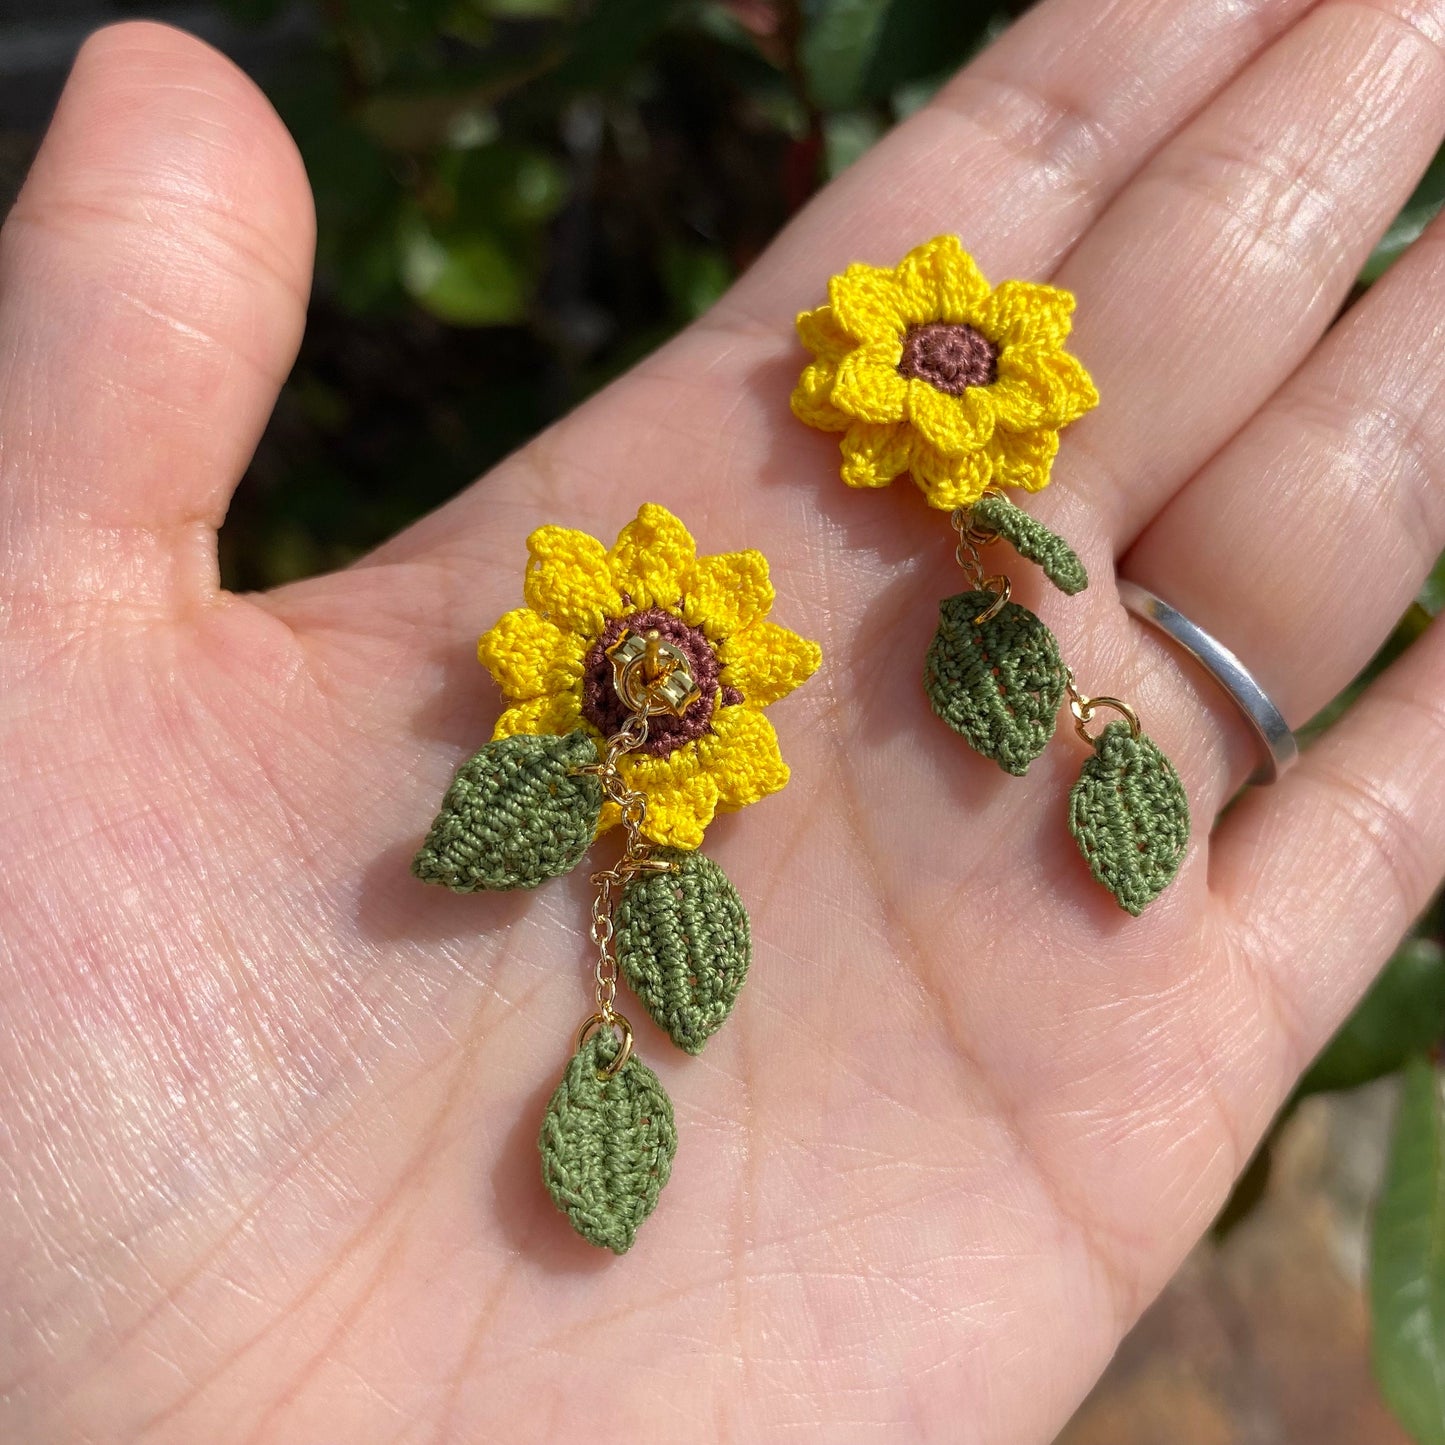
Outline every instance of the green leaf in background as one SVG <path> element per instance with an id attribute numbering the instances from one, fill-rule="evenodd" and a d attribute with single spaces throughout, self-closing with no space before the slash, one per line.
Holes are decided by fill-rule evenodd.
<path id="1" fill-rule="evenodd" d="M 391 61 L 395 52 L 414 47 L 430 46 L 444 29 L 447 13 L 455 0 L 369 0 L 345 0 L 345 4 L 334 6 L 338 31 L 353 53 L 355 59 L 369 72 L 377 72 Z"/>
<path id="2" fill-rule="evenodd" d="M 831 180 L 850 166 L 880 139 L 886 128 L 882 119 L 873 113 L 864 111 L 845 111 L 826 115 L 823 126 L 825 145 L 824 167 L 826 176 Z"/>
<path id="3" fill-rule="evenodd" d="M 567 0 L 483 0 L 482 8 L 489 17 L 500 19 L 557 19 L 562 17 L 568 9 Z"/>
<path id="4" fill-rule="evenodd" d="M 431 314 L 451 324 L 461 326 L 490 326 L 517 323 L 526 316 L 531 287 L 523 266 L 498 237 L 477 231 L 454 233 L 433 229 L 419 210 L 412 208 L 404 214 L 398 238 L 401 279 L 408 293 Z"/>
<path id="5" fill-rule="evenodd" d="M 1445 150 L 1441 150 L 1434 159 L 1410 199 L 1372 253 L 1361 273 L 1360 281 L 1366 285 L 1377 280 L 1420 235 L 1445 203 Z"/>
<path id="6" fill-rule="evenodd" d="M 1372 1348 L 1375 1373 L 1384 1397 L 1419 1445 L 1445 1445 L 1445 1109 L 1439 1073 L 1427 1060 L 1417 1057 L 1407 1066 L 1383 1192 L 1375 1213 L 1371 1254 Z"/>
<path id="7" fill-rule="evenodd" d="M 510 51 L 487 53 L 466 67 L 457 67 L 425 80 L 410 79 L 373 90 L 354 106 L 356 121 L 378 144 L 393 152 L 418 153 L 454 144 L 470 130 L 495 124 L 490 118 L 493 108 L 556 65 L 564 52 L 558 38 L 520 53 Z"/>
<path id="8" fill-rule="evenodd" d="M 1400 1069 L 1407 1060 L 1445 1039 L 1445 946 L 1433 938 L 1419 937 L 1407 940 L 1396 953 L 1358 1007 L 1307 1072 L 1299 1087 L 1300 1095 L 1353 1088 Z"/>
<path id="9" fill-rule="evenodd" d="M 1421 592 L 1418 600 L 1421 608 L 1432 618 L 1439 615 L 1445 608 L 1445 556 L 1441 556 Z"/>
<path id="10" fill-rule="evenodd" d="M 917 81 L 935 79 L 955 69 L 987 39 L 999 6 L 986 0 L 808 0 L 801 56 L 812 100 L 824 111 L 844 110 L 889 99 L 897 89 Z"/>
<path id="11" fill-rule="evenodd" d="M 446 205 L 449 217 L 461 228 L 485 230 L 500 226 L 527 235 L 530 245 L 534 229 L 552 218 L 567 198 L 567 177 L 555 158 L 538 148 L 505 141 L 451 153 L 438 164 L 438 175 L 447 189 Z"/>
<path id="12" fill-rule="evenodd" d="M 807 0 L 804 11 L 805 27 L 800 49 L 802 66 L 812 101 L 825 112 L 850 109 L 864 99 L 864 79 L 887 9 L 888 0 Z"/>
<path id="13" fill-rule="evenodd" d="M 675 0 L 593 0 L 571 32 L 569 54 L 554 77 L 561 86 L 582 89 L 610 86 L 637 63 L 646 49 L 666 27 L 675 7 Z"/>
<path id="14" fill-rule="evenodd" d="M 886 96 L 905 83 L 936 77 L 955 68 L 983 43 L 998 7 L 988 0 L 891 0 L 874 36 L 872 49 L 862 75 L 863 94 L 876 97 Z"/>
<path id="15" fill-rule="evenodd" d="M 700 245 L 673 244 L 664 248 L 661 257 L 662 278 L 675 313 L 681 321 L 691 321 L 710 308 L 722 295 L 732 280 L 731 269 L 725 256 L 717 248 Z"/>

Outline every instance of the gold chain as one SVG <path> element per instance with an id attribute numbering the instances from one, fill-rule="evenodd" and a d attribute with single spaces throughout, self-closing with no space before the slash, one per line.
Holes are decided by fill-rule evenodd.
<path id="1" fill-rule="evenodd" d="M 611 1026 L 617 1016 L 614 1009 L 618 972 L 614 948 L 615 928 L 613 918 L 617 890 L 638 873 L 670 871 L 670 865 L 654 858 L 652 846 L 641 832 L 647 813 L 647 795 L 628 786 L 618 766 L 619 759 L 646 742 L 650 725 L 644 712 L 633 713 L 618 732 L 609 738 L 602 759 L 596 764 L 585 766 L 578 771 L 597 775 L 607 799 L 617 806 L 626 839 L 622 855 L 614 866 L 590 875 L 596 891 L 592 905 L 590 935 L 598 950 L 595 971 L 597 1009 L 604 1024 Z"/>
<path id="2" fill-rule="evenodd" d="M 1005 574 L 986 574 L 980 548 L 997 540 L 997 534 L 974 523 L 972 506 L 953 509 L 950 520 L 957 537 L 955 559 L 964 572 L 970 590 L 977 592 L 990 591 L 995 593 L 995 601 L 973 620 L 979 626 L 998 614 L 1011 598 L 1011 579 Z"/>
<path id="3" fill-rule="evenodd" d="M 649 734 L 649 715 L 665 712 L 678 716 L 697 700 L 698 693 L 689 686 L 679 698 L 668 692 L 681 674 L 690 686 L 691 678 L 682 655 L 672 648 L 668 657 L 661 656 L 658 635 L 654 631 L 646 635 L 647 649 L 617 666 L 614 687 L 634 710 L 616 733 L 609 737 L 600 761 L 577 768 L 577 772 L 597 776 L 607 800 L 617 806 L 625 835 L 623 852 L 615 865 L 590 875 L 595 891 L 591 909 L 590 936 L 597 950 L 594 968 L 596 1011 L 583 1022 L 576 1039 L 579 1050 L 595 1029 L 614 1029 L 620 1037 L 619 1051 L 599 1075 L 612 1078 L 631 1057 L 633 1038 L 631 1026 L 615 1007 L 619 970 L 615 950 L 615 910 L 619 891 L 638 874 L 671 872 L 671 863 L 658 859 L 643 830 L 647 814 L 646 793 L 629 787 L 619 767 L 620 759 L 645 744 Z"/>

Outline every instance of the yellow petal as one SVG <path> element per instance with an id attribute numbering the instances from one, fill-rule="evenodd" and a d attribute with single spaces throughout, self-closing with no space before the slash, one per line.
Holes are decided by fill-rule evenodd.
<path id="1" fill-rule="evenodd" d="M 1050 400 L 1047 408 L 1052 424 L 1060 427 L 1070 424 L 1098 405 L 1099 396 L 1091 378 L 1078 358 L 1069 353 L 1060 351 L 1049 356 L 1042 362 L 1040 370 L 1050 383 Z"/>
<path id="2" fill-rule="evenodd" d="M 850 417 L 832 403 L 832 394 L 837 375 L 837 362 L 820 360 L 805 367 L 790 398 L 790 406 L 795 416 L 807 425 L 825 431 L 845 431 L 851 422 Z"/>
<path id="3" fill-rule="evenodd" d="M 1027 379 L 1014 372 L 1001 370 L 997 380 L 987 388 L 995 414 L 996 426 L 1019 432 L 1030 431 L 1046 424 L 1046 411 L 1040 395 L 1041 386 L 1032 371 Z"/>
<path id="4" fill-rule="evenodd" d="M 832 403 L 844 413 L 859 420 L 880 424 L 896 422 L 903 418 L 908 398 L 908 381 L 896 370 L 901 351 L 896 337 L 888 341 L 861 346 L 851 352 L 840 361 L 832 395 Z"/>
<path id="5" fill-rule="evenodd" d="M 718 788 L 717 808 L 722 811 L 735 811 L 780 790 L 788 781 L 790 773 L 782 759 L 775 730 L 764 714 L 746 705 L 720 707 L 714 714 L 711 733 L 698 740 L 697 747 L 702 770 L 716 781 Z"/>
<path id="6" fill-rule="evenodd" d="M 912 324 L 931 321 L 973 322 L 990 293 L 988 284 L 956 236 L 945 234 L 912 249 L 898 266 L 895 273 L 901 294 L 906 298 L 903 309 L 906 322 Z"/>
<path id="7" fill-rule="evenodd" d="M 760 708 L 785 696 L 812 675 L 821 664 L 822 654 L 817 644 L 773 623 L 760 621 L 730 637 L 718 647 L 718 656 L 722 666 L 721 681 L 741 692 L 746 703 Z"/>
<path id="8" fill-rule="evenodd" d="M 636 518 L 625 526 L 608 556 L 614 587 L 627 595 L 635 608 L 657 606 L 676 608 L 682 593 L 683 578 L 695 559 L 695 542 L 682 522 L 659 504 L 647 503 L 640 508 Z"/>
<path id="9" fill-rule="evenodd" d="M 908 414 L 923 440 L 936 450 L 951 456 L 961 456 L 984 445 L 991 434 L 995 423 L 995 413 L 986 387 L 969 387 L 960 396 L 953 396 L 936 389 L 921 379 L 915 378 L 908 381 Z"/>
<path id="10" fill-rule="evenodd" d="M 909 469 L 914 439 L 914 429 L 906 422 L 884 425 L 861 422 L 853 422 L 840 444 L 844 459 L 841 471 L 842 479 L 850 487 L 883 487 Z"/>
<path id="11" fill-rule="evenodd" d="M 682 615 L 689 624 L 700 627 L 713 641 L 719 641 L 748 627 L 768 613 L 775 598 L 766 558 L 758 551 L 749 550 L 698 558 L 684 578 Z"/>
<path id="12" fill-rule="evenodd" d="M 599 541 L 580 531 L 549 525 L 535 530 L 528 539 L 529 562 L 524 584 L 524 598 L 533 610 L 562 629 L 592 635 L 600 631 L 607 615 L 616 615 L 621 609 L 620 599 L 612 583 L 606 551 Z"/>
<path id="13" fill-rule="evenodd" d="M 794 322 L 802 344 L 821 361 L 837 361 L 856 344 L 836 321 L 829 306 L 825 305 L 799 313 Z"/>
<path id="14" fill-rule="evenodd" d="M 921 442 L 915 449 L 911 469 L 915 480 L 924 493 L 929 505 L 935 508 L 950 510 L 975 503 L 993 478 L 993 446 L 979 448 L 962 456 L 948 456 Z"/>
<path id="15" fill-rule="evenodd" d="M 628 786 L 646 791 L 648 799 L 647 815 L 643 827 L 643 835 L 659 845 L 693 849 L 701 845 L 706 827 L 712 820 L 718 807 L 719 787 L 717 779 L 702 767 L 698 751 L 700 743 L 688 743 L 664 758 L 634 755 L 623 759 L 619 765 Z"/>
<path id="16" fill-rule="evenodd" d="M 1054 350 L 1060 349 L 1070 332 L 1075 299 L 1071 293 L 1048 285 L 1015 280 L 1002 282 L 979 307 L 977 317 L 978 326 L 989 338 L 1002 347 L 1017 345 L 1043 347 Z"/>
<path id="17" fill-rule="evenodd" d="M 500 716 L 493 730 L 493 740 L 520 734 L 561 736 L 571 732 L 582 725 L 578 693 L 566 692 L 537 697 L 508 708 Z"/>
<path id="18" fill-rule="evenodd" d="M 999 428 L 994 434 L 989 448 L 993 461 L 993 479 L 996 484 L 1036 491 L 1048 484 L 1052 464 L 1059 447 L 1058 431 L 1045 429 L 1019 434 Z"/>
<path id="19" fill-rule="evenodd" d="M 1032 348 L 1012 348 L 1001 352 L 998 363 L 999 381 L 1006 389 L 1015 388 L 1033 398 L 1036 409 L 1023 425 L 1014 424 L 1015 429 L 1059 428 L 1077 419 L 1098 403 L 1098 395 L 1088 374 L 1078 359 L 1065 352 L 1040 350 Z"/>
<path id="20" fill-rule="evenodd" d="M 835 321 L 858 342 L 881 341 L 901 335 L 907 323 L 904 318 L 904 300 L 891 270 L 854 263 L 843 273 L 829 279 L 830 305 Z"/>
<path id="21" fill-rule="evenodd" d="M 478 656 L 510 702 L 524 701 L 545 693 L 563 692 L 579 684 L 586 645 L 576 634 L 565 633 L 526 606 L 507 613 L 478 640 Z"/>

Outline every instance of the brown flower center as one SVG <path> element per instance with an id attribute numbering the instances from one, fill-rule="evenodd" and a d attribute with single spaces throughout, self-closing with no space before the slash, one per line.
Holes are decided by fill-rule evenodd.
<path id="1" fill-rule="evenodd" d="M 584 717 L 606 737 L 619 731 L 630 711 L 615 689 L 611 662 L 606 651 L 627 632 L 657 631 L 663 640 L 677 647 L 686 658 L 701 696 L 679 718 L 663 713 L 649 719 L 648 739 L 638 751 L 660 757 L 669 756 L 674 750 L 709 733 L 715 706 L 741 703 L 743 695 L 734 687 L 718 687 L 721 665 L 711 642 L 702 631 L 664 609 L 655 607 L 610 620 L 584 659 L 582 710 Z"/>
<path id="2" fill-rule="evenodd" d="M 958 397 L 969 387 L 991 385 L 997 378 L 998 348 L 980 332 L 969 324 L 938 321 L 909 327 L 904 337 L 902 356 L 896 369 L 905 378 L 922 380 L 938 391 Z"/>

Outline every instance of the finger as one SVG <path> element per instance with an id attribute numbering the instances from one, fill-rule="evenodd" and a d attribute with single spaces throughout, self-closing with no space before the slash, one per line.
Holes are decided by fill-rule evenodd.
<path id="1" fill-rule="evenodd" d="M 911 246 L 942 230 L 957 231 L 986 271 L 1002 275 L 1046 275 L 1146 157 L 1259 50 L 1317 0 L 1255 0 L 1239 7 L 1206 0 L 1137 0 L 1102 6 L 1090 0 L 1053 0 L 1036 6 L 941 91 L 932 103 L 888 135 L 799 215 L 724 303 L 724 308 L 768 315 L 770 324 L 816 302 L 825 277 L 857 259 L 891 263 Z"/>
<path id="2" fill-rule="evenodd" d="M 1123 544 L 1220 447 L 1303 358 L 1332 320 L 1375 240 L 1407 197 L 1445 131 L 1445 64 L 1439 42 L 1445 7 L 1439 0 L 1332 0 L 1314 11 L 1278 41 L 1150 161 L 1059 270 L 1056 280 L 1080 295 L 1074 346 L 1091 366 L 1103 400 L 1098 412 L 1070 434 L 1062 462 L 1071 484 L 1041 499 L 1040 511 L 1085 510 Z"/>
<path id="3" fill-rule="evenodd" d="M 1248 664 L 1293 722 L 1306 719 L 1358 673 L 1414 595 L 1445 544 L 1445 498 L 1438 460 L 1445 442 L 1439 399 L 1445 383 L 1441 317 L 1445 294 L 1445 223 L 1438 222 L 1344 319 L 1241 434 L 1152 521 L 1121 565 L 1121 571 L 1162 596 L 1228 645 Z"/>
<path id="4" fill-rule="evenodd" d="M 924 237 L 953 228 L 994 276 L 1044 274 L 1077 240 L 1127 178 L 1191 113 L 1316 0 L 1253 0 L 1241 6 L 1209 0 L 1128 0 L 1102 7 L 1088 0 L 1045 0 L 947 86 L 932 104 L 900 126 L 813 201 L 706 318 L 627 376 L 624 425 L 615 390 L 605 394 L 545 438 L 543 472 L 583 471 L 587 476 L 634 476 L 637 456 L 648 456 L 659 471 L 683 478 L 699 473 L 699 449 L 706 448 L 706 478 L 688 515 L 745 511 L 754 531 L 775 526 L 787 503 L 776 494 L 759 497 L 758 477 L 791 471 L 794 456 L 811 471 L 836 468 L 836 439 L 806 431 L 788 416 L 787 401 L 799 360 L 791 319 L 800 307 L 817 304 L 827 276 L 855 259 L 893 260 Z M 436 553 L 473 572 L 495 526 L 496 485 L 471 491 L 380 550 L 376 560 L 395 561 Z M 608 497 L 594 517 L 578 516 L 578 525 L 616 526 Z M 543 516 L 540 511 L 519 520 L 521 531 Z"/>
<path id="5" fill-rule="evenodd" d="M 0 235 L 0 573 L 17 607 L 27 598 L 50 610 L 65 596 L 124 598 L 133 604 L 173 606 L 215 587 L 214 531 L 259 436 L 299 342 L 309 282 L 314 227 L 309 189 L 291 138 L 257 88 L 227 60 L 200 42 L 161 25 L 126 24 L 99 32 L 83 46 L 35 165 Z"/>
<path id="6" fill-rule="evenodd" d="M 1436 621 L 1422 639 L 1372 685 L 1352 712 L 1306 753 L 1299 766 L 1277 786 L 1248 794 L 1219 826 L 1210 865 L 1215 893 L 1230 910 L 1294 1040 L 1293 1069 L 1297 1072 L 1343 1018 L 1405 931 L 1431 899 L 1445 872 L 1445 713 L 1445 626 Z"/>

